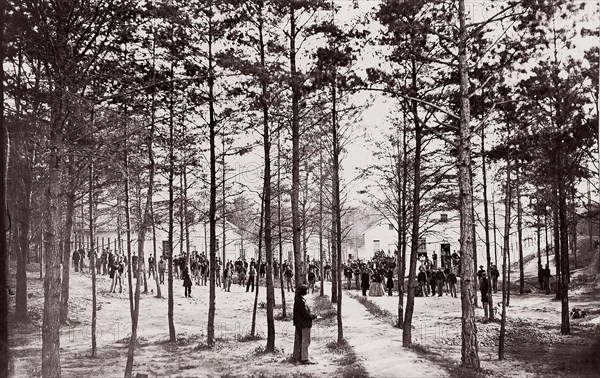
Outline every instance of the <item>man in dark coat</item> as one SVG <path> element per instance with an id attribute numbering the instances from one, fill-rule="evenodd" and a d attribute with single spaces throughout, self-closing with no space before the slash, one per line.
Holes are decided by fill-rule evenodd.
<path id="1" fill-rule="evenodd" d="M 489 308 L 488 307 L 488 295 L 489 283 L 484 270 L 481 274 L 480 279 L 480 291 L 481 299 L 484 311 L 484 315 L 487 320 L 489 314 L 488 313 Z"/>
<path id="2" fill-rule="evenodd" d="M 492 287 L 494 293 L 497 293 L 497 286 L 499 275 L 500 275 L 499 270 L 498 270 L 496 265 L 494 264 L 491 269 Z"/>
<path id="3" fill-rule="evenodd" d="M 369 288 L 370 284 L 369 279 L 369 275 L 365 267 L 362 268 L 361 279 L 361 283 L 362 295 L 365 296 L 367 295 L 367 291 Z"/>
<path id="4" fill-rule="evenodd" d="M 438 295 L 440 298 L 443 294 L 443 290 L 445 278 L 445 276 L 440 267 L 438 270 L 435 274 L 436 288 L 437 286 Z"/>
<path id="5" fill-rule="evenodd" d="M 456 287 L 457 279 L 456 274 L 452 271 L 449 272 L 448 277 L 449 291 L 451 296 L 456 298 L 457 296 Z"/>
<path id="6" fill-rule="evenodd" d="M 427 276 L 425 272 L 422 268 L 420 268 L 420 272 L 418 274 L 417 279 L 419 287 L 421 292 L 421 296 L 429 296 L 427 286 Z"/>
<path id="7" fill-rule="evenodd" d="M 76 272 L 80 271 L 79 270 L 80 254 L 76 249 L 73 253 L 72 258 L 75 271 Z"/>
<path id="8" fill-rule="evenodd" d="M 544 270 L 544 278 L 543 276 L 544 287 L 546 291 L 546 294 L 550 294 L 550 278 L 552 277 L 550 269 L 548 265 L 549 264 L 546 264 Z"/>
<path id="9" fill-rule="evenodd" d="M 386 287 L 388 290 L 388 295 L 391 296 L 393 295 L 394 281 L 393 276 L 394 274 L 392 269 L 390 268 L 387 273 L 386 280 Z"/>
<path id="10" fill-rule="evenodd" d="M 304 364 L 314 364 L 308 357 L 308 348 L 310 344 L 310 334 L 313 320 L 317 318 L 317 315 L 311 314 L 310 309 L 306 303 L 305 296 L 308 291 L 308 286 L 304 284 L 297 286 L 294 302 L 293 313 L 293 323 L 295 327 L 295 337 L 293 355 L 294 360 Z"/>

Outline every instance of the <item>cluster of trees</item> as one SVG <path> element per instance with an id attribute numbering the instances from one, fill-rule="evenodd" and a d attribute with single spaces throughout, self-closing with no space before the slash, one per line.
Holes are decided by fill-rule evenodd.
<path id="1" fill-rule="evenodd" d="M 411 345 L 418 239 L 427 230 L 428 216 L 444 202 L 459 211 L 461 226 L 463 339 L 462 362 L 466 368 L 479 368 L 474 309 L 476 302 L 475 204 L 476 178 L 481 170 L 488 270 L 491 262 L 486 169 L 493 164 L 505 179 L 506 215 L 514 197 L 520 209 L 521 190 L 536 194 L 536 212 L 549 212 L 553 218 L 556 260 L 563 306 L 563 333 L 568 333 L 568 257 L 579 182 L 593 175 L 592 159 L 598 120 L 598 48 L 589 48 L 581 58 L 565 58 L 574 47 L 572 40 L 599 32 L 569 25 L 579 12 L 571 1 L 558 0 L 543 4 L 531 1 L 506 2 L 491 9 L 485 20 L 469 20 L 464 1 L 387 0 L 376 5 L 374 13 L 357 23 L 340 17 L 334 1 L 207 0 L 6 1 L 4 11 L 3 130 L 11 142 L 2 144 L 9 159 L 10 247 L 17 259 L 17 319 L 27 319 L 26 265 L 31 247 L 42 246 L 45 299 L 43 323 L 42 375 L 60 377 L 60 325 L 68 321 L 69 268 L 76 211 L 87 213 L 90 241 L 94 240 L 95 213 L 100 204 L 108 203 L 125 223 L 126 251 L 131 262 L 132 232 L 137 232 L 139 260 L 144 261 L 143 241 L 159 224 L 169 231 L 168 275 L 169 337 L 175 343 L 172 261 L 178 219 L 181 251 L 189 251 L 189 224 L 202 221 L 209 225 L 210 292 L 206 344 L 213 346 L 216 297 L 217 222 L 229 219 L 256 238 L 267 262 L 267 353 L 275 350 L 273 259 L 283 260 L 283 240 L 292 240 L 296 285 L 305 280 L 308 237 L 319 234 L 321 261 L 326 261 L 324 240 L 330 245 L 334 282 L 331 298 L 338 310 L 338 342 L 343 342 L 341 280 L 342 244 L 349 226 L 343 222 L 345 190 L 341 162 L 360 109 L 351 96 L 358 91 L 371 91 L 395 99 L 399 107 L 389 136 L 376 153 L 388 162 L 368 170 L 381 179 L 378 189 L 385 194 L 379 209 L 397 225 L 400 283 L 408 266 L 407 301 L 404 307 L 404 285 L 400 285 L 398 316 L 405 346 Z M 239 192 L 250 190 L 228 173 L 227 160 L 257 146 L 262 147 L 262 186 L 255 196 L 261 210 L 256 213 Z M 132 282 L 128 274 L 132 329 L 125 377 L 132 373 L 142 281 Z M 380 63 L 373 67 L 360 52 L 375 50 Z M 456 176 L 457 186 L 440 189 L 440 183 L 450 175 Z M 246 135 L 256 143 L 240 144 L 237 135 Z M 507 215 L 504 252 L 511 221 Z M 7 313 L 6 299 L 2 296 L 3 315 Z M 226 240 L 222 233 L 223 263 Z M 283 317 L 286 309 L 282 283 Z M 366 31 L 378 24 L 377 32 Z"/>

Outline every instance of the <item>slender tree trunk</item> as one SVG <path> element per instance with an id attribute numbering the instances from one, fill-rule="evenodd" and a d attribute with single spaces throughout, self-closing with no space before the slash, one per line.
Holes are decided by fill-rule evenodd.
<path id="1" fill-rule="evenodd" d="M 541 226 L 540 221 L 541 223 L 540 216 L 538 206 L 539 206 L 537 202 L 535 206 L 536 218 L 536 222 L 537 242 L 537 252 L 538 268 L 542 267 L 541 252 Z"/>
<path id="2" fill-rule="evenodd" d="M 156 298 L 162 298 L 157 264 L 158 264 L 157 254 L 156 225 L 153 201 L 150 193 L 154 193 L 154 178 L 156 167 L 153 145 L 155 135 L 156 119 L 156 47 L 155 24 L 153 18 L 152 25 L 152 81 L 151 112 L 151 118 L 150 129 L 147 137 L 149 165 L 148 168 L 150 177 L 149 178 L 148 194 L 147 201 L 147 207 L 149 203 L 153 244 L 154 271 L 154 275 L 156 290 Z"/>
<path id="3" fill-rule="evenodd" d="M 332 268 L 332 284 L 331 291 L 332 289 L 331 302 L 336 304 L 339 296 L 343 293 L 338 291 L 337 279 L 338 269 L 337 263 L 338 257 L 337 243 L 335 241 L 336 217 L 334 216 L 333 205 L 330 212 L 332 213 L 331 222 L 330 243 L 332 260 L 331 264 Z M 333 185 L 333 176 L 332 178 L 332 187 Z M 333 203 L 333 194 L 332 196 L 332 205 Z"/>
<path id="4" fill-rule="evenodd" d="M 213 53 L 213 19 L 210 15 L 208 26 L 208 78 L 209 96 L 208 100 L 209 104 L 209 133 L 210 155 L 210 191 L 209 222 L 210 226 L 209 235 L 210 240 L 209 245 L 209 273 L 210 277 L 209 298 L 208 318 L 207 323 L 207 344 L 212 347 L 215 341 L 214 326 L 216 292 L 215 294 L 216 254 L 216 227 L 217 223 L 216 216 L 216 197 L 217 193 L 216 172 L 216 154 L 215 149 L 217 126 L 214 105 L 215 107 L 215 100 L 214 87 L 215 83 Z M 211 0 L 209 5 L 212 13 L 213 1 Z"/>
<path id="5" fill-rule="evenodd" d="M 31 165 L 31 160 L 32 153 L 27 141 L 19 140 L 13 140 L 12 148 L 16 150 L 14 155 L 14 163 L 15 169 L 20 171 L 20 179 L 19 183 L 14 185 L 13 192 L 17 199 L 16 223 L 16 227 L 17 263 L 16 284 L 15 307 L 15 322 L 24 322 L 28 321 L 27 299 L 27 264 L 29 257 L 29 246 L 31 215 L 32 176 Z M 19 155 L 22 147 L 26 150 L 25 158 L 20 158 L 15 155 Z"/>
<path id="6" fill-rule="evenodd" d="M 506 324 L 506 308 L 508 305 L 508 294 L 510 290 L 510 284 L 507 275 L 509 269 L 508 260 L 510 237 L 511 198 L 511 179 L 510 181 L 511 169 L 509 149 L 507 147 L 506 158 L 507 163 L 506 172 L 506 188 L 505 209 L 504 232 L 504 243 L 502 251 L 503 252 L 502 277 L 502 309 L 500 333 L 499 339 L 498 360 L 504 360 L 505 350 Z M 507 140 L 508 142 L 510 135 L 510 127 L 508 130 Z"/>
<path id="7" fill-rule="evenodd" d="M 7 288 L 8 270 L 8 263 L 9 259 L 6 232 L 0 232 L 0 376 L 4 377 L 8 376 L 9 355 L 8 344 L 8 292 Z M 7 169 L 8 144 L 7 129 L 4 117 L 4 68 L 0 66 L 0 210 L 0 230 L 7 230 L 6 213 L 6 189 L 7 179 L 6 175 Z M 0 2 L 0 25 L 4 25 L 4 19 L 5 1 Z M 4 46 L 4 30 L 0 27 L 0 47 Z M 4 62 L 4 48 L 0 48 L 0 62 Z M 48 325 L 47 321 L 46 308 L 44 314 L 44 323 Z M 47 200 L 50 194 L 47 192 Z M 56 330 L 58 330 L 58 324 L 56 324 Z M 59 374 L 60 376 L 60 369 L 58 369 Z M 46 371 L 50 371 L 47 367 Z"/>
<path id="8" fill-rule="evenodd" d="M 556 205 L 553 208 L 553 224 L 554 246 L 555 259 L 556 275 L 556 299 L 560 299 L 562 291 L 561 286 L 561 277 L 562 273 L 560 255 L 560 251 L 561 239 L 560 234 L 559 211 L 558 205 Z M 555 192 L 555 199 L 557 204 L 558 204 L 559 200 L 558 192 Z"/>
<path id="9" fill-rule="evenodd" d="M 279 276 L 281 293 L 282 307 L 282 318 L 284 319 L 287 317 L 286 300 L 284 285 L 283 268 L 282 270 L 283 258 L 283 248 L 282 221 L 283 223 L 281 208 L 282 210 L 281 191 L 281 150 L 279 130 L 277 142 L 278 142 L 277 168 L 278 166 L 277 176 L 278 174 L 277 185 L 278 216 L 278 233 L 279 255 Z"/>
<path id="10" fill-rule="evenodd" d="M 492 276 L 491 271 L 491 260 L 490 237 L 489 228 L 490 228 L 487 192 L 487 175 L 486 162 L 485 139 L 485 127 L 482 127 L 481 131 L 482 139 L 481 149 L 482 163 L 483 189 L 484 219 L 485 238 L 485 242 L 487 265 L 487 276 L 490 280 L 490 284 L 488 286 L 488 293 L 489 319 L 493 321 L 494 320 L 493 293 L 493 286 L 491 283 Z"/>
<path id="11" fill-rule="evenodd" d="M 337 261 L 336 284 L 338 288 L 337 309 L 337 340 L 339 346 L 344 342 L 343 332 L 342 305 L 343 294 L 342 296 L 342 282 L 341 275 L 342 269 L 342 243 L 341 220 L 341 206 L 340 179 L 339 175 L 340 169 L 339 157 L 340 153 L 339 130 L 337 115 L 337 71 L 334 63 L 332 67 L 333 72 L 332 77 L 332 124 L 333 170 L 332 174 L 333 178 L 333 186 L 332 191 L 333 201 L 333 210 L 332 217 L 335 218 L 334 239 L 337 252 Z"/>
<path id="12" fill-rule="evenodd" d="M 479 283 L 477 275 L 478 268 L 477 255 L 476 230 L 475 221 L 475 209 L 473 191 L 471 194 L 471 213 L 473 222 L 471 226 L 472 230 L 473 240 L 472 246 L 473 266 L 473 280 L 476 284 L 473 293 L 474 308 L 479 308 L 478 301 L 478 289 L 479 289 L 478 285 Z M 469 167 L 471 180 L 473 180 L 472 166 Z"/>
<path id="13" fill-rule="evenodd" d="M 398 286 L 399 297 L 398 304 L 397 321 L 396 326 L 403 329 L 404 321 L 404 289 L 405 267 L 406 235 L 406 219 L 407 213 L 406 204 L 407 182 L 407 173 L 408 169 L 407 160 L 407 122 L 406 124 L 407 110 L 403 104 L 403 109 L 402 148 L 401 154 L 398 147 L 396 162 L 397 191 L 396 198 L 397 238 L 398 242 L 397 247 Z"/>
<path id="14" fill-rule="evenodd" d="M 575 205 L 576 204 L 575 191 L 573 191 L 571 201 L 571 212 L 570 210 L 571 215 L 570 219 L 571 219 L 570 225 L 572 246 L 571 249 L 573 251 L 574 265 L 574 269 L 577 269 L 577 244 L 578 246 L 577 237 L 577 217 Z M 570 270 L 569 273 L 569 278 L 568 282 L 570 283 Z"/>
<path id="15" fill-rule="evenodd" d="M 295 3 L 291 1 L 290 6 L 290 69 L 291 81 L 292 103 L 291 101 L 292 113 L 291 127 L 292 135 L 292 184 L 291 197 L 292 219 L 292 229 L 294 260 L 295 287 L 302 283 L 305 278 L 300 239 L 301 239 L 302 226 L 300 222 L 299 203 L 300 169 L 300 125 L 299 114 L 301 94 L 300 89 L 300 82 L 296 67 L 296 38 L 298 31 L 296 26 Z"/>
<path id="16" fill-rule="evenodd" d="M 131 323 L 131 333 L 129 341 L 129 348 L 126 368 L 124 374 L 125 378 L 131 377 L 131 373 L 133 361 L 133 354 L 137 337 L 137 332 L 138 310 L 139 300 L 140 278 L 137 274 L 135 293 L 133 287 L 133 269 L 132 248 L 130 194 L 130 176 L 128 143 L 127 143 L 129 135 L 128 130 L 128 120 L 125 110 L 124 119 L 124 145 L 123 149 L 124 153 L 124 179 L 125 183 L 124 188 L 125 213 L 126 231 L 127 267 L 128 287 Z M 138 261 L 135 267 L 136 270 L 141 264 L 138 257 Z"/>
<path id="17" fill-rule="evenodd" d="M 173 263 L 174 229 L 174 161 L 175 161 L 174 152 L 174 87 L 171 82 L 169 101 L 169 137 L 168 141 L 169 145 L 169 160 L 168 183 L 169 192 L 168 213 L 168 257 L 167 261 L 168 267 L 168 315 L 169 341 L 174 344 L 177 340 L 174 319 Z M 174 79 L 174 63 L 171 61 L 170 72 L 171 79 Z"/>
<path id="18" fill-rule="evenodd" d="M 263 191 L 261 201 L 261 208 L 259 225 L 258 246 L 258 256 L 259 262 L 262 257 L 262 241 L 263 241 L 265 206 L 264 200 L 265 192 L 263 187 Z M 255 337 L 256 333 L 256 318 L 258 301 L 259 293 L 259 285 L 256 285 L 256 289 L 253 307 L 252 319 L 250 335 Z"/>
<path id="19" fill-rule="evenodd" d="M 570 335 L 569 300 L 568 294 L 569 288 L 569 249 L 568 238 L 569 228 L 567 212 L 568 212 L 567 194 L 566 183 L 560 180 L 558 181 L 559 201 L 560 240 L 561 274 L 561 292 L 561 334 L 566 335 Z M 561 161 L 562 164 L 562 157 L 558 157 Z"/>
<path id="20" fill-rule="evenodd" d="M 403 331 L 403 346 L 408 348 L 412 343 L 412 322 L 414 307 L 416 272 L 420 231 L 420 217 L 421 209 L 420 205 L 421 191 L 421 163 L 422 141 L 422 126 L 420 120 L 417 103 L 414 99 L 411 103 L 414 124 L 415 142 L 413 172 L 414 181 L 412 204 L 412 220 L 411 243 L 411 251 L 408 282 L 408 290 Z M 413 58 L 411 71 L 412 81 L 412 92 L 416 95 L 418 88 L 416 62 Z"/>
<path id="21" fill-rule="evenodd" d="M 458 61 L 460 81 L 460 121 L 458 153 L 460 206 L 460 212 L 462 221 L 461 238 L 461 249 L 462 253 L 461 260 L 462 269 L 461 290 L 462 320 L 462 346 L 461 350 L 463 367 L 480 370 L 480 362 L 478 354 L 477 332 L 475 323 L 474 304 L 475 293 L 476 289 L 473 280 L 475 272 L 472 271 L 473 251 L 474 236 L 472 226 L 474 221 L 471 209 L 472 203 L 472 181 L 470 176 L 471 158 L 471 139 L 470 116 L 469 81 L 467 55 L 467 38 L 465 0 L 459 0 L 458 4 L 459 12 L 459 52 Z"/>
<path id="22" fill-rule="evenodd" d="M 497 245 L 498 247 L 497 241 L 497 237 L 496 239 L 497 233 L 496 219 L 495 204 L 494 191 L 492 191 L 492 210 L 493 226 L 494 234 L 493 232 L 494 248 L 494 262 L 497 267 L 498 262 L 497 257 Z"/>
<path id="23" fill-rule="evenodd" d="M 264 231 L 266 259 L 267 323 L 267 341 L 265 352 L 271 353 L 275 352 L 275 327 L 273 311 L 274 306 L 273 263 L 272 229 L 271 208 L 271 133 L 269 127 L 268 80 L 267 73 L 265 45 L 263 33 L 264 29 L 263 8 L 264 4 L 261 0 L 260 4 L 259 29 L 259 36 L 260 62 L 263 72 L 261 76 L 261 97 L 260 101 L 263 115 L 263 137 L 264 159 L 264 198 L 263 202 L 264 206 Z M 259 257 L 258 263 L 259 269 L 256 280 L 260 280 L 260 266 L 263 260 Z M 259 286 L 257 284 L 257 296 Z"/>
<path id="24" fill-rule="evenodd" d="M 90 223 L 89 232 L 91 244 L 90 247 L 91 254 L 90 255 L 90 263 L 92 267 L 92 321 L 92 325 L 91 356 L 96 358 L 97 352 L 96 326 L 97 320 L 97 299 L 96 282 L 95 255 L 94 251 L 96 247 L 94 244 L 95 236 L 95 221 L 94 206 L 95 206 L 93 193 L 94 191 L 93 181 L 94 177 L 94 172 L 93 161 L 89 168 L 89 225 Z"/>
<path id="25" fill-rule="evenodd" d="M 319 137 L 319 202 L 319 230 L 318 228 L 319 235 L 320 269 L 320 296 L 324 296 L 324 284 L 325 280 L 324 277 L 323 264 L 325 257 L 323 246 L 323 192 L 324 188 L 323 171 L 323 162 L 322 149 L 323 151 L 322 134 Z"/>
<path id="26" fill-rule="evenodd" d="M 66 195 L 65 226 L 62 247 L 63 251 L 62 268 L 61 297 L 60 320 L 61 324 L 65 324 L 68 317 L 69 291 L 69 283 L 71 256 L 71 238 L 73 226 L 75 195 L 75 189 L 71 184 L 69 190 Z M 72 156 L 69 156 L 68 174 L 70 179 L 73 180 L 74 173 L 73 166 L 74 162 Z M 91 249 L 89 253 L 94 253 Z"/>
<path id="27" fill-rule="evenodd" d="M 43 228 L 45 249 L 43 253 L 44 259 L 44 308 L 42 330 L 42 376 L 49 377 L 61 377 L 60 358 L 60 339 L 59 335 L 60 319 L 61 273 L 61 259 L 60 248 L 58 244 L 59 201 L 61 189 L 61 181 L 60 174 L 62 166 L 62 136 L 65 120 L 65 88 L 61 83 L 57 83 L 54 93 L 55 102 L 51 106 L 51 125 L 49 139 L 49 150 L 47 164 L 48 176 L 45 194 L 44 224 Z M 5 295 L 6 289 L 1 294 Z"/>
<path id="28" fill-rule="evenodd" d="M 522 218 L 521 193 L 520 170 L 518 164 L 515 170 L 516 176 L 516 185 L 517 207 L 517 225 L 518 241 L 519 263 L 519 292 L 522 296 L 524 293 L 524 273 L 523 250 L 523 246 L 522 239 L 523 241 Z"/>

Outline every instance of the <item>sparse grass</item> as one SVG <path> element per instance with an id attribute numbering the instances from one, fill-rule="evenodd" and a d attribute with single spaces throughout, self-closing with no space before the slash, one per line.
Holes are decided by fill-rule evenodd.
<path id="1" fill-rule="evenodd" d="M 346 378 L 363 377 L 368 377 L 368 373 L 362 364 L 358 360 L 353 348 L 347 341 L 345 338 L 339 343 L 336 341 L 329 342 L 326 346 L 331 352 L 344 355 L 337 362 L 340 366 L 334 375 Z"/>
<path id="2" fill-rule="evenodd" d="M 286 310 L 286 317 L 283 317 L 283 313 L 281 312 L 275 315 L 274 318 L 275 320 L 280 321 L 288 321 L 292 320 L 292 317 L 288 314 L 292 313 L 288 310 L 287 312 Z"/>
<path id="3" fill-rule="evenodd" d="M 380 307 L 375 303 L 371 301 L 366 297 L 352 294 L 349 295 L 359 301 L 367 310 L 370 313 L 377 317 L 393 321 L 394 317 L 390 312 Z"/>
<path id="4" fill-rule="evenodd" d="M 317 313 L 324 320 L 332 319 L 337 316 L 337 309 L 333 305 L 331 301 L 329 296 L 323 295 L 325 296 L 318 296 L 314 298 L 314 304 L 313 313 Z"/>
<path id="5" fill-rule="evenodd" d="M 245 335 L 237 335 L 236 340 L 239 342 L 248 342 L 255 341 L 263 339 L 260 335 L 256 334 L 256 335 L 247 334 Z"/>
<path id="6" fill-rule="evenodd" d="M 330 350 L 331 352 L 339 354 L 344 354 L 352 352 L 352 348 L 347 342 L 344 338 L 341 343 L 336 342 L 338 341 L 332 341 L 326 344 L 326 348 Z"/>
<path id="7" fill-rule="evenodd" d="M 413 343 L 409 348 L 421 355 L 428 355 L 432 353 L 426 346 L 419 344 Z"/>

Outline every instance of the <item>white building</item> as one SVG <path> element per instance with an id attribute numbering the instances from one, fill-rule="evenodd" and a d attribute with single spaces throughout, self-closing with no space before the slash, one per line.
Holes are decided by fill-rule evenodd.
<path id="1" fill-rule="evenodd" d="M 426 254 L 430 259 L 434 254 L 441 255 L 441 249 L 443 244 L 450 244 L 450 253 L 459 249 L 459 221 L 457 217 L 452 218 L 446 213 L 438 213 L 431 217 L 427 223 L 422 227 L 422 234 L 420 236 L 419 254 Z M 376 252 L 382 252 L 386 255 L 393 256 L 397 249 L 397 233 L 395 225 L 384 219 L 380 219 L 365 231 L 363 235 L 365 248 L 364 251 L 365 256 L 358 256 L 359 259 L 369 259 L 373 257 Z M 410 238 L 407 243 L 410 247 Z"/>

